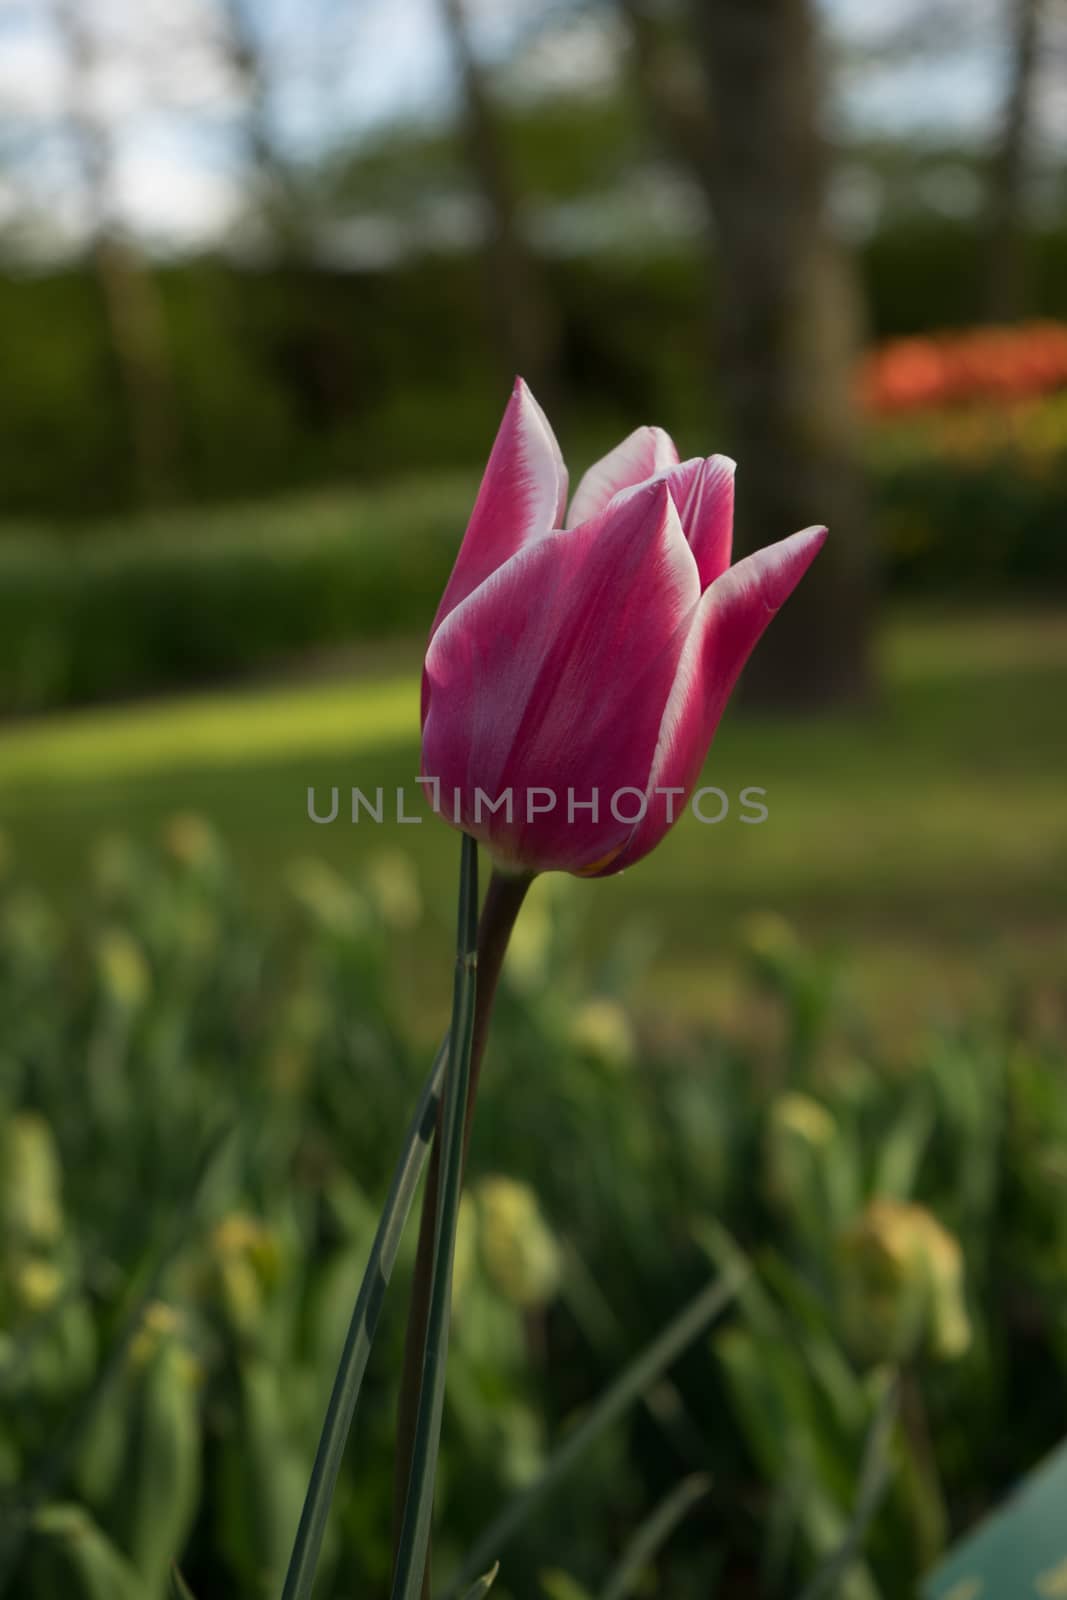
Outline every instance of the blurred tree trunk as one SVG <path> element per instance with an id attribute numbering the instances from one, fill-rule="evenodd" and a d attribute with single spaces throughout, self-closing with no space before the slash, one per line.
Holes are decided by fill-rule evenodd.
<path id="1" fill-rule="evenodd" d="M 91 260 L 100 291 L 112 349 L 124 392 L 139 495 L 146 503 L 167 498 L 174 490 L 177 442 L 170 367 L 163 310 L 155 281 L 142 257 L 114 218 L 114 161 L 110 134 L 94 109 L 92 90 L 94 51 L 84 8 L 77 0 L 54 0 L 54 14 L 65 55 L 71 96 L 70 125 L 75 136 L 87 204 Z"/>
<path id="2" fill-rule="evenodd" d="M 994 321 L 1018 320 L 1027 310 L 1025 203 L 1027 156 L 1032 128 L 1034 90 L 1039 51 L 1041 0 L 1005 0 L 1005 21 L 1008 34 L 1009 78 L 1002 120 L 990 167 L 988 201 L 988 250 L 986 300 L 987 316 Z"/>
<path id="3" fill-rule="evenodd" d="M 710 202 L 712 179 L 712 127 L 706 88 L 699 71 L 694 72 L 691 52 L 674 19 L 653 0 L 618 0 L 630 37 L 629 59 L 635 87 L 664 146 L 679 165 L 688 170 Z"/>
<path id="4" fill-rule="evenodd" d="M 119 232 L 101 231 L 92 246 L 94 266 L 103 297 L 115 355 L 125 390 L 140 498 L 151 505 L 172 497 L 176 487 L 177 434 L 163 312 L 155 282 L 137 251 Z"/>
<path id="5" fill-rule="evenodd" d="M 760 705 L 814 708 L 865 700 L 872 687 L 870 640 L 874 592 L 874 566 L 854 397 L 854 371 L 863 329 L 858 285 L 826 217 L 828 157 L 819 125 L 823 97 L 816 23 L 810 0 L 690 0 L 697 47 L 707 77 L 711 127 L 709 198 L 718 240 L 720 372 L 739 464 L 738 492 L 739 544 L 748 550 L 816 521 L 828 523 L 832 535 L 811 573 L 786 606 L 746 671 L 743 694 Z"/>
<path id="6" fill-rule="evenodd" d="M 474 51 L 461 0 L 440 0 L 443 18 L 451 44 L 462 93 L 463 132 L 471 168 L 482 203 L 485 232 L 485 274 L 487 303 L 492 321 L 499 358 L 506 378 L 520 372 L 546 406 L 552 403 L 558 359 L 559 329 L 555 309 L 547 293 L 535 258 L 523 234 L 519 203 L 509 166 L 503 133 L 484 73 Z"/>

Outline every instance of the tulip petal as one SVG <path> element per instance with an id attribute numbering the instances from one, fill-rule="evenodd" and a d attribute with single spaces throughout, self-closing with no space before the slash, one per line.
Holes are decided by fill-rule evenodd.
<path id="1" fill-rule="evenodd" d="M 678 462 L 678 452 L 668 434 L 658 427 L 645 426 L 637 429 L 610 452 L 589 468 L 582 478 L 574 495 L 565 523 L 566 529 L 571 529 L 601 513 L 613 496 L 621 490 L 641 483 Z"/>
<path id="2" fill-rule="evenodd" d="M 706 588 L 730 567 L 733 531 L 735 462 L 727 456 L 715 455 L 708 458 L 685 461 L 663 475 L 678 509 L 684 532 L 697 561 L 702 590 Z"/>
<path id="3" fill-rule="evenodd" d="M 453 796 L 459 790 L 459 824 L 487 844 L 500 862 L 528 869 L 582 870 L 620 848 L 634 825 L 611 814 L 610 799 L 622 787 L 645 790 L 663 714 L 699 595 L 699 579 L 672 500 L 663 483 L 651 483 L 616 508 L 568 533 L 553 533 L 521 550 L 450 614 L 433 638 L 426 657 L 428 700 L 423 742 L 423 770 L 439 780 L 443 814 L 453 821 Z M 513 817 L 474 810 L 475 785 L 493 800 L 509 789 L 514 795 Z M 553 792 L 556 804 L 546 815 L 527 816 L 527 791 L 533 787 Z M 578 803 L 594 789 L 600 794 L 598 817 L 583 809 L 568 818 L 568 789 Z"/>
<path id="4" fill-rule="evenodd" d="M 660 726 L 648 787 L 649 808 L 621 852 L 598 875 L 608 875 L 634 863 L 652 850 L 668 829 L 665 797 L 656 797 L 656 789 L 672 788 L 684 792 L 674 798 L 673 813 L 676 818 L 695 786 L 725 706 L 744 665 L 765 628 L 799 582 L 824 543 L 828 530 L 816 525 L 743 559 L 723 574 L 705 591 L 692 619 Z"/>
<path id="5" fill-rule="evenodd" d="M 561 525 L 566 503 L 568 479 L 560 449 L 547 418 L 522 378 L 517 379 L 492 449 L 466 533 L 435 618 L 432 633 L 460 602 L 525 544 Z"/>

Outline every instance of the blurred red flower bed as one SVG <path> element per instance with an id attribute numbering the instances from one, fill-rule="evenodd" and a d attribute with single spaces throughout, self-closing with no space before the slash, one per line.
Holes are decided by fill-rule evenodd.
<path id="1" fill-rule="evenodd" d="M 1021 399 L 1040 395 L 1067 386 L 1067 324 L 1050 321 L 1036 321 L 1007 327 L 985 327 L 889 341 L 868 354 L 860 369 L 860 391 L 864 408 L 874 414 L 897 414 L 972 402 Z"/>

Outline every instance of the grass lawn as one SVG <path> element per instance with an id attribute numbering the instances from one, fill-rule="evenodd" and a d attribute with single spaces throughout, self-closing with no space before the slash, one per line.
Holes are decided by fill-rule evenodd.
<path id="1" fill-rule="evenodd" d="M 899 1020 L 981 991 L 994 972 L 1027 972 L 1055 980 L 1067 970 L 1067 744 L 1063 736 L 1067 683 L 1067 620 L 1061 612 L 897 615 L 883 629 L 884 699 L 875 715 L 802 724 L 749 719 L 729 711 L 704 778 L 735 797 L 748 784 L 765 788 L 769 820 L 745 826 L 736 809 L 718 826 L 703 826 L 688 815 L 652 858 L 619 878 L 575 888 L 588 905 L 587 940 L 596 954 L 620 926 L 632 923 L 656 940 L 655 993 L 697 1011 L 720 1011 L 731 993 L 722 957 L 743 914 L 770 907 L 785 913 L 806 937 L 841 948 L 859 991 Z M 202 811 L 224 832 L 255 893 L 273 896 L 280 867 L 294 856 L 319 853 L 347 872 L 373 854 L 402 848 L 417 862 L 443 985 L 448 969 L 437 931 L 450 922 L 456 837 L 418 802 L 418 649 L 393 648 L 370 663 L 358 659 L 341 675 L 54 716 L 10 725 L 0 732 L 0 816 L 23 875 L 67 899 L 76 894 L 87 847 L 96 836 L 119 829 L 150 838 L 175 810 Z M 308 784 L 327 789 L 406 785 L 408 809 L 425 817 L 421 826 L 350 824 L 314 826 L 305 814 Z"/>

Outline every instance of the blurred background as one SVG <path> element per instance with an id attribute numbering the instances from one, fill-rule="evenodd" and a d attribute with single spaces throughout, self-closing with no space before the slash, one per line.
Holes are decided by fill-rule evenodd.
<path id="1" fill-rule="evenodd" d="M 502 1552 L 504 1597 L 792 1595 L 845 1531 L 885 1364 L 901 1376 L 891 1475 L 868 1557 L 833 1591 L 853 1600 L 913 1593 L 920 1573 L 1066 1431 L 1067 884 L 1067 7 L 1048 0 L 242 0 L 0 0 L 0 1594 L 160 1596 L 175 1554 L 200 1597 L 277 1595 L 330 1378 L 394 1149 L 447 1007 L 456 838 L 416 800 L 420 655 L 515 371 L 524 373 L 554 421 L 572 477 L 639 423 L 666 426 L 686 457 L 723 449 L 738 458 L 738 549 L 826 521 L 834 537 L 754 657 L 706 772 L 735 802 L 714 828 L 687 817 L 651 859 L 619 880 L 540 884 L 521 927 L 475 1136 L 439 1508 L 442 1575 L 510 1497 L 531 1485 L 576 1417 L 716 1266 L 744 1251 L 760 1284 L 661 1389 L 626 1416 Z M 389 1440 L 404 1298 L 398 1280 L 341 1489 L 321 1595 L 387 1593 Z M 307 789 L 405 787 L 422 826 L 310 823 Z M 625 1565 L 632 1528 L 667 1502 L 654 1550 Z M 736 797 L 763 787 L 768 822 L 744 826 Z"/>

